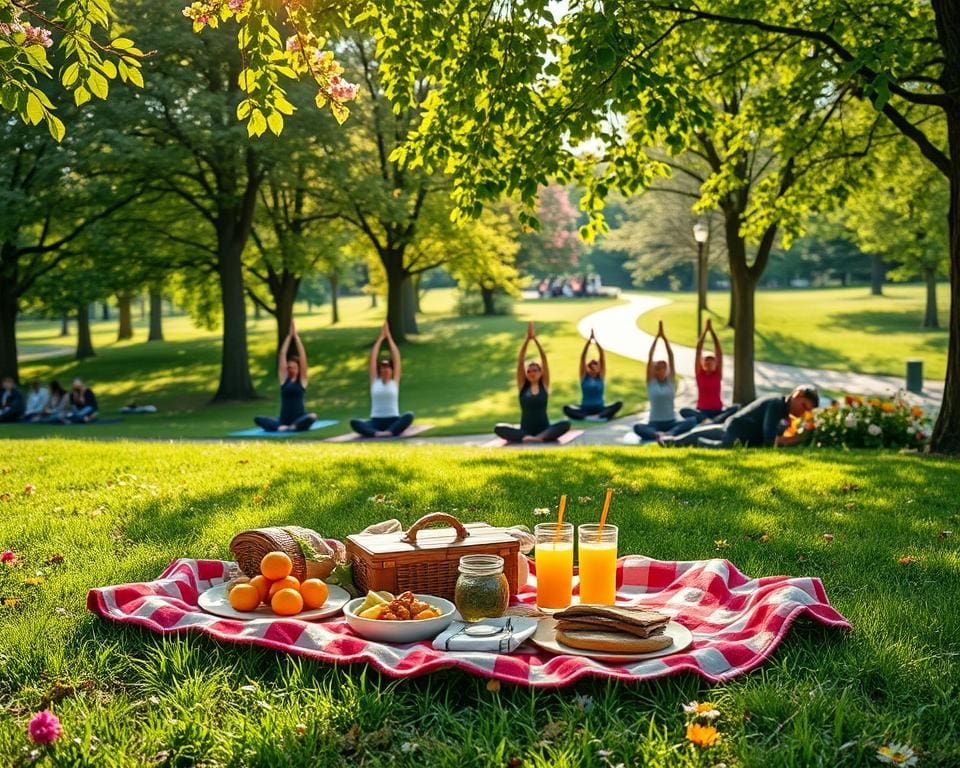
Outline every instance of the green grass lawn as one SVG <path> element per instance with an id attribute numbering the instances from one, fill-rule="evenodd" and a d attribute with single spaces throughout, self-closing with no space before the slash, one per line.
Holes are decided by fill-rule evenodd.
<path id="1" fill-rule="evenodd" d="M 63 383 L 80 374 L 91 384 L 100 399 L 102 416 L 116 416 L 118 409 L 132 401 L 155 404 L 161 412 L 154 415 L 127 416 L 122 424 L 83 427 L 3 426 L 3 436 L 34 437 L 38 435 L 221 438 L 230 432 L 251 427 L 254 415 L 275 415 L 279 409 L 274 319 L 250 320 L 250 347 L 252 373 L 262 400 L 243 404 L 209 405 L 219 378 L 220 332 L 196 329 L 187 317 L 165 321 L 165 343 L 145 343 L 146 328 L 139 322 L 133 341 L 116 343 L 116 321 L 94 323 L 94 342 L 98 357 L 77 363 L 71 355 L 25 362 L 21 378 L 58 379 Z M 517 352 L 528 320 L 535 320 L 550 360 L 552 376 L 551 417 L 561 419 L 561 404 L 579 400 L 578 361 L 583 341 L 576 331 L 577 319 L 617 302 L 613 299 L 517 302 L 515 317 L 463 318 L 453 315 L 453 290 L 428 291 L 423 302 L 420 335 L 404 347 L 400 407 L 415 411 L 418 422 L 435 424 L 433 434 L 487 433 L 497 421 L 519 421 L 514 376 Z M 371 309 L 368 297 L 353 297 L 342 301 L 342 323 L 331 327 L 328 308 L 296 318 L 311 363 L 307 406 L 322 418 L 337 419 L 340 424 L 291 439 L 297 441 L 324 438 L 349 429 L 349 418 L 369 416 L 368 353 L 383 321 L 384 308 Z M 644 398 L 642 368 L 637 362 L 610 355 L 608 397 L 625 401 L 628 408 L 637 409 Z M 58 323 L 21 322 L 20 337 L 24 352 L 63 345 Z"/>
<path id="2" fill-rule="evenodd" d="M 918 285 L 887 285 L 882 297 L 870 296 L 868 287 L 800 290 L 761 291 L 757 295 L 756 360 L 839 370 L 904 376 L 906 359 L 915 358 L 924 360 L 924 378 L 941 379 L 945 376 L 948 333 L 949 285 L 941 284 L 938 291 L 941 329 L 935 330 L 921 328 L 926 288 Z M 663 293 L 673 304 L 650 312 L 640 318 L 639 327 L 652 334 L 656 332 L 658 320 L 663 320 L 670 340 L 681 344 L 696 345 L 696 300 L 693 294 Z M 729 315 L 729 293 L 710 292 L 708 304 L 726 350 L 733 350 L 733 331 L 722 327 Z"/>
<path id="3" fill-rule="evenodd" d="M 0 547 L 17 551 L 23 567 L 4 571 L 4 591 L 25 597 L 19 605 L 0 610 L 0 765 L 24 765 L 29 747 L 25 730 L 30 714 L 52 703 L 66 734 L 44 765 L 285 766 L 605 766 L 873 766 L 877 746 L 890 739 L 908 742 L 921 752 L 921 766 L 960 765 L 960 539 L 940 531 L 960 531 L 960 476 L 956 462 L 906 455 L 828 451 L 708 453 L 615 448 L 512 453 L 429 447 L 260 444 L 179 445 L 37 441 L 9 443 L 0 467 Z M 428 510 L 446 510 L 495 523 L 535 523 L 532 510 L 570 494 L 568 517 L 574 524 L 596 518 L 603 488 L 617 489 L 611 518 L 621 526 L 621 550 L 666 559 L 726 557 L 751 576 L 782 574 L 821 576 L 833 603 L 856 627 L 850 635 L 799 622 L 764 667 L 729 684 L 710 686 L 690 674 L 648 683 L 583 682 L 557 693 L 510 688 L 489 692 L 484 681 L 455 671 L 393 682 L 359 666 L 341 668 L 194 637 L 168 638 L 107 623 L 85 612 L 85 593 L 92 586 L 153 578 L 175 557 L 227 557 L 230 537 L 244 527 L 296 522 L 337 538 L 387 516 L 409 521 Z M 681 705 L 694 698 L 717 703 L 722 744 L 702 754 L 685 742 Z M 45 582 L 28 588 L 21 581 L 40 572 Z"/>

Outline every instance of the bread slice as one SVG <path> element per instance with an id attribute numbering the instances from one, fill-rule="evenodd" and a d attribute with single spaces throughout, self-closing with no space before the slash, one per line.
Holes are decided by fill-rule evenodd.
<path id="1" fill-rule="evenodd" d="M 564 631 L 571 630 L 604 631 L 612 631 L 625 632 L 643 638 L 662 634 L 666 626 L 666 623 L 646 627 L 642 627 L 601 616 L 586 616 L 573 619 L 562 619 L 558 621 L 557 629 Z"/>
<path id="2" fill-rule="evenodd" d="M 581 650 L 611 653 L 623 653 L 627 654 L 652 652 L 664 649 L 671 645 L 673 641 L 671 637 L 664 635 L 642 638 L 623 632 L 617 632 L 574 630 L 564 631 L 558 630 L 556 636 L 557 641 L 564 645 Z"/>
<path id="3" fill-rule="evenodd" d="M 558 620 L 579 620 L 601 618 L 641 628 L 648 628 L 660 625 L 666 625 L 669 621 L 669 616 L 660 612 L 638 607 L 581 604 L 571 606 L 563 611 L 554 614 L 554 618 Z"/>

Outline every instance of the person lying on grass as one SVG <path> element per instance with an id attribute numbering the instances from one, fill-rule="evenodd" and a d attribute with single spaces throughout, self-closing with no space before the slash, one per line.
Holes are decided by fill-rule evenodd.
<path id="1" fill-rule="evenodd" d="M 696 418 L 678 419 L 675 407 L 676 383 L 676 371 L 673 351 L 664 331 L 662 320 L 649 350 L 646 373 L 649 408 L 648 422 L 635 424 L 634 432 L 644 440 L 655 440 L 664 435 L 675 435 L 683 433 L 695 426 L 697 422 Z M 657 345 L 662 339 L 667 359 L 655 360 Z"/>
<path id="2" fill-rule="evenodd" d="M 414 414 L 408 411 L 401 415 L 399 408 L 399 386 L 401 374 L 401 358 L 399 350 L 393 339 L 387 322 L 385 322 L 378 337 L 371 350 L 369 361 L 371 412 L 369 420 L 352 419 L 350 423 L 354 431 L 365 437 L 396 437 L 406 430 L 414 421 Z M 385 340 L 391 353 L 389 358 L 379 359 L 380 350 Z"/>
<path id="3" fill-rule="evenodd" d="M 659 441 L 662 446 L 680 445 L 713 448 L 727 448 L 739 445 L 747 447 L 780 446 L 796 445 L 804 438 L 800 435 L 784 436 L 784 432 L 789 423 L 789 417 L 800 417 L 819 406 L 820 399 L 817 389 L 812 386 L 799 386 L 787 397 L 774 395 L 758 399 L 747 405 L 725 420 L 723 424 L 712 424 L 699 426 L 680 436 L 664 436 Z"/>
<path id="4" fill-rule="evenodd" d="M 14 422 L 19 421 L 24 412 L 24 401 L 23 396 L 12 377 L 7 376 L 2 379 L 2 392 L 0 392 L 0 422 Z"/>
<path id="5" fill-rule="evenodd" d="M 86 386 L 80 377 L 74 379 L 70 395 L 71 401 L 71 410 L 66 420 L 75 423 L 88 423 L 95 420 L 98 414 L 98 401 L 92 389 Z"/>
<path id="6" fill-rule="evenodd" d="M 550 375 L 547 357 L 536 335 L 534 325 L 531 321 L 528 326 L 526 337 L 520 348 L 516 372 L 516 382 L 519 393 L 521 416 L 520 426 L 503 423 L 495 425 L 494 431 L 499 437 L 511 443 L 550 442 L 555 441 L 570 429 L 570 422 L 565 420 L 551 424 L 547 414 Z M 539 361 L 535 359 L 526 362 L 527 349 L 532 340 L 539 353 Z"/>
<path id="7" fill-rule="evenodd" d="M 581 386 L 581 405 L 565 405 L 563 411 L 571 419 L 611 420 L 622 407 L 622 402 L 618 401 L 608 405 L 604 405 L 604 393 L 606 369 L 604 351 L 591 329 L 591 334 L 584 345 L 580 359 L 579 374 Z M 597 358 L 586 361 L 591 343 L 597 346 Z"/>
<path id="8" fill-rule="evenodd" d="M 307 431 L 317 418 L 316 413 L 305 411 L 304 396 L 308 381 L 308 368 L 307 357 L 304 346 L 296 330 L 294 321 L 291 319 L 289 331 L 282 344 L 278 356 L 278 379 L 280 383 L 281 408 L 279 418 L 256 416 L 253 421 L 265 431 Z M 296 354 L 288 354 L 291 343 L 295 346 Z"/>
<path id="9" fill-rule="evenodd" d="M 697 408 L 681 408 L 680 413 L 683 418 L 695 418 L 699 424 L 709 419 L 714 423 L 721 423 L 739 408 L 736 404 L 724 410 L 721 393 L 723 373 L 723 357 L 721 344 L 712 324 L 712 320 L 708 319 L 705 327 L 698 340 L 695 361 L 695 376 L 698 392 Z M 709 333 L 713 344 L 713 353 L 704 354 L 704 346 Z"/>

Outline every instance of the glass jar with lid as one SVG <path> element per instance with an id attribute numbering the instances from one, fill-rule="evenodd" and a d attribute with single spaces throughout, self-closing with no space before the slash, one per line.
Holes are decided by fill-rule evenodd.
<path id="1" fill-rule="evenodd" d="M 475 622 L 487 618 L 501 617 L 509 605 L 509 585 L 504 572 L 504 559 L 496 555 L 464 555 L 459 561 L 459 574 L 455 589 L 455 604 L 465 622 Z"/>

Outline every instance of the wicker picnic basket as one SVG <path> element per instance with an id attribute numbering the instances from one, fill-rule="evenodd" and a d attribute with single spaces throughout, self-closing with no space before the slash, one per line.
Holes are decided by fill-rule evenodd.
<path id="1" fill-rule="evenodd" d="M 313 530 L 294 526 L 253 529 L 241 532 L 232 539 L 230 548 L 244 574 L 250 577 L 260 574 L 260 562 L 267 553 L 274 551 L 284 551 L 293 561 L 292 575 L 301 581 L 310 578 L 327 578 L 339 560 L 343 560 L 343 552 L 337 550 Z"/>
<path id="2" fill-rule="evenodd" d="M 511 594 L 517 593 L 519 541 L 504 530 L 484 523 L 463 524 L 456 518 L 444 512 L 424 515 L 405 532 L 381 534 L 360 533 L 347 536 L 346 551 L 353 568 L 354 581 L 362 591 L 385 590 L 397 594 L 407 590 L 453 600 L 460 556 L 472 554 L 489 554 L 503 556 L 505 573 Z M 426 527 L 435 523 L 445 523 L 448 527 L 431 530 Z"/>

